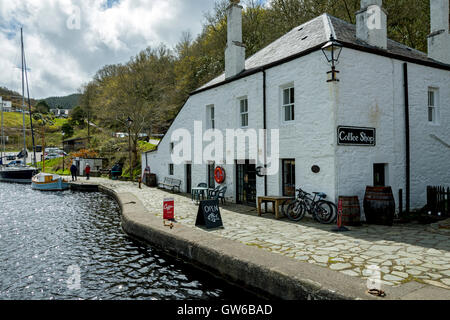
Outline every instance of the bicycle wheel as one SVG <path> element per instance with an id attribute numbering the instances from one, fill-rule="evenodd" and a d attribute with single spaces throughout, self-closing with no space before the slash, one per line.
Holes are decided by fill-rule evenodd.
<path id="1" fill-rule="evenodd" d="M 290 199 L 292 200 L 288 200 L 283 203 L 282 208 L 282 212 L 284 216 L 288 218 L 287 210 L 288 206 L 292 203 L 294 203 L 297 201 L 294 199 Z"/>
<path id="2" fill-rule="evenodd" d="M 288 205 L 286 212 L 287 217 L 292 221 L 297 222 L 301 220 L 304 216 L 306 212 L 306 208 L 305 208 L 304 204 L 298 201 L 295 201 Z"/>
<path id="3" fill-rule="evenodd" d="M 318 221 L 323 224 L 331 224 L 335 218 L 335 211 L 331 203 L 326 201 L 319 201 L 316 205 L 314 211 L 315 211 L 315 215 Z"/>

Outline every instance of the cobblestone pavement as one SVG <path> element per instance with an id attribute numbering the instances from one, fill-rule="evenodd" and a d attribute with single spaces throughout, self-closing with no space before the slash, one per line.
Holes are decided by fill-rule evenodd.
<path id="1" fill-rule="evenodd" d="M 307 218 L 298 223 L 291 222 L 286 219 L 276 221 L 270 213 L 258 218 L 256 209 L 232 204 L 221 205 L 221 214 L 225 228 L 208 232 L 252 246 L 287 256 L 294 259 L 329 268 L 351 276 L 367 279 L 373 272 L 372 266 L 377 266 L 381 272 L 382 285 L 397 286 L 410 281 L 417 281 L 450 290 L 450 233 L 445 230 L 417 224 L 396 225 L 392 227 L 376 226 L 350 227 L 351 231 L 346 233 L 331 233 L 334 226 L 322 225 Z M 91 182 L 101 184 L 118 192 L 131 192 L 141 200 L 150 213 L 162 217 L 162 208 L 163 198 L 175 198 L 175 212 L 177 222 L 194 228 L 198 208 L 188 196 L 174 194 L 145 186 L 141 189 L 131 183 L 95 178 Z"/>

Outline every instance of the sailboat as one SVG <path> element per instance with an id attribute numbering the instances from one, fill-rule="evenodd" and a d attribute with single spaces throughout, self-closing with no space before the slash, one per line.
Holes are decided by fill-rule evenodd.
<path id="1" fill-rule="evenodd" d="M 23 127 L 23 138 L 24 148 L 20 153 L 23 158 L 22 165 L 18 165 L 11 167 L 7 165 L 2 165 L 0 168 L 0 182 L 4 182 L 23 183 L 30 184 L 32 181 L 32 177 L 38 173 L 38 169 L 34 167 L 28 166 L 26 164 L 27 156 L 28 154 L 26 146 L 26 139 L 25 116 L 25 87 L 26 65 L 24 52 L 23 37 L 23 32 L 21 28 L 21 42 L 22 64 L 22 105 Z M 27 77 L 27 87 L 28 99 L 30 115 L 31 120 L 31 107 L 29 98 L 28 81 Z M 2 136 L 4 137 L 3 118 L 3 104 L 1 109 L 2 115 Z M 5 148 L 4 141 L 6 139 L 2 138 L 3 150 L 2 151 L 2 161 Z M 34 137 L 32 129 L 33 140 L 33 150 L 34 148 Z M 36 161 L 36 157 L 34 157 L 34 162 Z"/>

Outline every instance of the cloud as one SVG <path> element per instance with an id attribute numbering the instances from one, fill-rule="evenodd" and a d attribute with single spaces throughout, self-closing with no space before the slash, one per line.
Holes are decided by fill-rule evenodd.
<path id="1" fill-rule="evenodd" d="M 24 27 L 24 36 L 27 64 L 30 69 L 30 93 L 35 99 L 56 95 L 60 96 L 76 92 L 81 85 L 89 81 L 98 69 L 107 64 L 123 63 L 148 46 L 157 46 L 162 42 L 172 48 L 180 38 L 182 32 L 188 30 L 194 35 L 200 32 L 204 13 L 214 7 L 214 0 L 38 0 L 30 0 L 18 1 L 0 0 L 0 85 L 20 92 L 20 54 L 20 26 Z"/>

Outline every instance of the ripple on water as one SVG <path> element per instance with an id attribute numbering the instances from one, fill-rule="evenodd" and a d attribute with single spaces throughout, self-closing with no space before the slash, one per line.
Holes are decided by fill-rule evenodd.
<path id="1" fill-rule="evenodd" d="M 120 226 L 119 207 L 113 200 L 100 193 L 75 193 L 70 191 L 53 193 L 44 193 L 32 190 L 30 186 L 0 183 L 0 299 L 192 299 L 219 300 L 252 297 L 240 289 L 231 286 L 170 257 L 165 256 L 148 246 L 135 242 L 122 233 Z M 69 288 L 71 276 L 79 271 L 81 281 L 78 288 Z"/>

